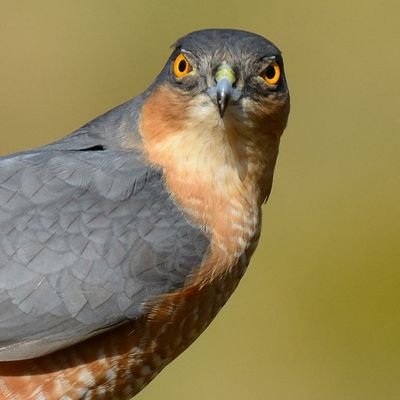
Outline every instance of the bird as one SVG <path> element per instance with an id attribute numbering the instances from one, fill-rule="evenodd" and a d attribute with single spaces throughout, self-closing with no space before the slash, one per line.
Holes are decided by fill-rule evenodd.
<path id="1" fill-rule="evenodd" d="M 138 393 L 167 365 L 193 343 L 212 321 L 237 287 L 257 246 L 261 232 L 262 206 L 270 195 L 280 139 L 288 121 L 290 98 L 281 51 L 269 40 L 258 34 L 236 29 L 205 29 L 190 33 L 177 40 L 165 65 L 153 82 L 143 93 L 103 114 L 60 140 L 40 147 L 0 157 L 0 400 L 64 400 L 129 399 Z"/>

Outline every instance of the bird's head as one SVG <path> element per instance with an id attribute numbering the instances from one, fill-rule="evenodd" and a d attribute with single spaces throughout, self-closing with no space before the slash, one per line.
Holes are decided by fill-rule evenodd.
<path id="1" fill-rule="evenodd" d="M 263 170 L 275 160 L 280 136 L 286 126 L 289 110 L 289 94 L 280 50 L 268 40 L 256 34 L 243 31 L 226 29 L 210 29 L 191 33 L 178 40 L 171 55 L 162 71 L 151 88 L 143 108 L 141 118 L 141 128 L 142 134 L 155 160 L 164 166 L 172 163 L 184 170 L 191 170 L 190 165 L 196 164 L 202 175 L 207 173 L 207 165 L 211 174 L 218 174 L 226 164 L 237 170 L 242 179 L 249 170 L 249 160 L 253 158 L 259 169 Z M 266 159 L 266 166 L 260 166 Z"/>
<path id="2" fill-rule="evenodd" d="M 181 96 L 184 108 L 196 107 L 194 111 L 201 116 L 208 110 L 220 118 L 229 117 L 248 119 L 264 118 L 268 115 L 279 114 L 280 118 L 285 121 L 288 113 L 289 94 L 284 71 L 283 62 L 280 50 L 268 40 L 256 34 L 243 31 L 224 29 L 210 29 L 190 33 L 176 42 L 174 49 L 165 67 L 156 81 L 156 86 L 167 86 Z"/>

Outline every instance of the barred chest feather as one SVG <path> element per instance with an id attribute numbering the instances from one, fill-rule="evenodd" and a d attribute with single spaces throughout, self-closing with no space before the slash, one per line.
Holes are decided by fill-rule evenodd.
<path id="1" fill-rule="evenodd" d="M 4 371 L 0 370 L 2 377 L 0 381 L 0 400 L 81 400 L 114 399 L 127 400 L 139 392 L 168 364 L 186 349 L 208 326 L 234 291 L 246 269 L 250 255 L 255 246 L 255 241 L 237 260 L 234 265 L 204 282 L 194 282 L 181 291 L 166 296 L 149 306 L 149 313 L 138 320 L 110 331 L 67 349 L 33 360 L 27 360 L 24 373 L 25 377 L 21 377 L 21 364 L 10 362 Z"/>

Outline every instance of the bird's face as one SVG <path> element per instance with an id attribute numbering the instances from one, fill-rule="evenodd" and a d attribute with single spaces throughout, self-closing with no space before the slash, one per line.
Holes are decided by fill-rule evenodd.
<path id="1" fill-rule="evenodd" d="M 280 120 L 281 124 L 286 124 L 289 107 L 289 94 L 284 72 L 282 56 L 278 48 L 262 37 L 248 32 L 228 30 L 207 30 L 190 34 L 178 41 L 172 54 L 161 76 L 181 95 L 186 109 L 193 119 L 195 116 L 213 120 L 217 124 L 221 124 L 221 119 L 225 119 L 225 123 L 232 121 L 236 121 L 238 125 L 250 125 L 264 122 L 268 119 Z"/>
<path id="2" fill-rule="evenodd" d="M 280 137 L 286 125 L 289 111 L 289 94 L 284 72 L 282 59 L 279 49 L 266 39 L 253 33 L 234 30 L 214 29 L 191 33 L 178 41 L 170 58 L 150 90 L 141 114 L 140 126 L 144 144 L 149 160 L 163 167 L 167 175 L 185 176 L 185 187 L 188 181 L 202 181 L 218 187 L 221 192 L 228 193 L 232 187 L 239 187 L 244 180 L 250 180 L 257 185 L 263 180 L 263 199 L 270 190 L 273 169 L 278 151 Z"/>

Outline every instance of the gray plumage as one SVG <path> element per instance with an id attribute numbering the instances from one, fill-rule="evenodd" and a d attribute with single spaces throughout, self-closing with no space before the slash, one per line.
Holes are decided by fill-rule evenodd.
<path id="1" fill-rule="evenodd" d="M 118 150 L 116 138 L 109 134 L 109 141 L 92 133 L 95 126 L 99 132 L 106 131 L 112 111 L 66 139 L 38 150 L 0 158 L 0 361 L 35 357 L 83 340 L 91 335 L 140 316 L 143 312 L 143 303 L 157 295 L 173 291 L 182 286 L 193 269 L 200 264 L 209 243 L 200 229 L 190 224 L 175 204 L 165 187 L 161 171 L 147 165 L 138 152 Z"/>

